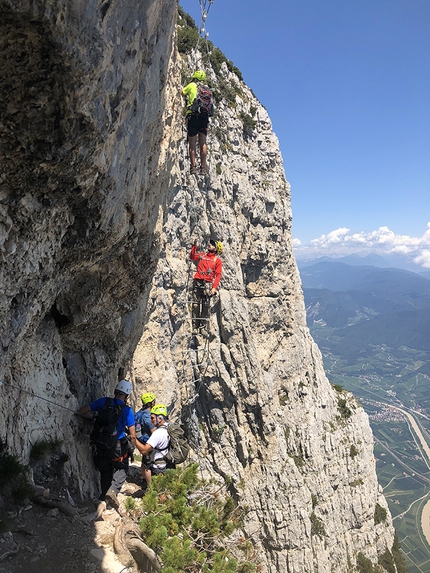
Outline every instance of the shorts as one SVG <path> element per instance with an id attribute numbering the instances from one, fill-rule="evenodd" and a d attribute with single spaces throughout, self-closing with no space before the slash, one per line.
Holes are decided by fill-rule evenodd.
<path id="1" fill-rule="evenodd" d="M 200 133 L 207 135 L 207 131 L 209 122 L 209 116 L 189 115 L 187 123 L 187 133 L 188 137 L 193 137 Z"/>

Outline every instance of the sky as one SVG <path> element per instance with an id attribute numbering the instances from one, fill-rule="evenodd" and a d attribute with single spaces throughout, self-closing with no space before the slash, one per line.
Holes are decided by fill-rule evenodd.
<path id="1" fill-rule="evenodd" d="M 267 110 L 279 139 L 287 179 L 291 185 L 294 244 L 297 258 L 311 258 L 322 255 L 341 256 L 352 252 L 403 253 L 422 267 L 430 268 L 430 147 L 430 0 L 213 0 L 212 4 L 205 0 L 209 9 L 205 27 L 211 41 L 241 70 L 244 80 Z M 201 26 L 200 0 L 180 0 L 180 4 Z"/>

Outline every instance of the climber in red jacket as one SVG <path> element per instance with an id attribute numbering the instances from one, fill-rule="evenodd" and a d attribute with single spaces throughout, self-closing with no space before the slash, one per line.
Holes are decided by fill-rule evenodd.
<path id="1" fill-rule="evenodd" d="M 197 239 L 195 239 L 190 254 L 190 259 L 194 261 L 198 261 L 196 274 L 194 274 L 193 285 L 192 317 L 193 319 L 193 334 L 202 334 L 209 332 L 208 324 L 210 303 L 210 297 L 215 295 L 221 279 L 222 271 L 222 262 L 218 255 L 222 252 L 222 244 L 218 241 L 210 239 L 208 243 L 207 252 L 197 252 Z"/>

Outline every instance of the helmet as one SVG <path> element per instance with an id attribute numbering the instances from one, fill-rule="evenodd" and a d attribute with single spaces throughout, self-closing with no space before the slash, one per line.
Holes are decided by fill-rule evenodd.
<path id="1" fill-rule="evenodd" d="M 158 416 L 159 415 L 163 416 L 167 418 L 168 414 L 166 406 L 163 404 L 156 404 L 150 411 L 150 413 Z"/>
<path id="2" fill-rule="evenodd" d="M 192 77 L 193 79 L 197 79 L 199 81 L 205 81 L 206 79 L 206 75 L 204 71 L 198 70 L 196 71 L 195 71 Z"/>
<path id="3" fill-rule="evenodd" d="M 141 396 L 142 403 L 143 405 L 144 406 L 154 401 L 155 399 L 155 395 L 152 393 L 146 393 Z"/>
<path id="4" fill-rule="evenodd" d="M 216 241 L 217 253 L 220 254 L 222 253 L 223 247 L 222 243 L 220 241 Z"/>
<path id="5" fill-rule="evenodd" d="M 115 389 L 115 391 L 126 394 L 126 395 L 130 395 L 132 391 L 132 385 L 129 381 L 124 379 L 120 381 L 117 385 Z"/>

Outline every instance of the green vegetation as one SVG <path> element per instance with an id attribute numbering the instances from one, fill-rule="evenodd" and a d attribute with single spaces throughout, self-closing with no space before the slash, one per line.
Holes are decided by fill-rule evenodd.
<path id="1" fill-rule="evenodd" d="M 199 31 L 192 17 L 188 14 L 180 7 L 178 7 L 178 16 L 177 20 L 178 36 L 178 51 L 182 54 L 189 54 L 197 45 L 199 41 Z M 222 64 L 225 63 L 229 71 L 235 73 L 242 82 L 244 80 L 241 72 L 223 53 L 219 48 L 215 47 L 211 41 L 207 40 L 203 40 L 207 46 L 207 50 L 202 50 L 203 61 L 210 64 L 219 80 L 221 77 L 220 72 Z"/>
<path id="2" fill-rule="evenodd" d="M 288 400 L 288 392 L 285 391 L 279 395 L 279 401 L 281 406 L 285 406 L 287 404 Z"/>
<path id="3" fill-rule="evenodd" d="M 178 573 L 197 570 L 207 573 L 250 573 L 256 570 L 252 546 L 246 542 L 228 542 L 228 538 L 241 524 L 240 514 L 232 498 L 197 479 L 197 464 L 193 464 L 182 470 L 168 470 L 165 475 L 155 477 L 142 501 L 143 515 L 140 520 L 140 527 L 147 544 L 158 553 L 163 563 L 163 573 Z M 241 549 L 239 558 L 237 549 Z"/>
<path id="4" fill-rule="evenodd" d="M 312 512 L 310 517 L 311 525 L 311 535 L 316 535 L 322 538 L 326 535 L 325 527 L 322 521 L 316 516 L 314 512 Z"/>
<path id="5" fill-rule="evenodd" d="M 358 573 L 374 573 L 374 568 L 372 562 L 360 552 L 357 556 L 357 569 Z"/>
<path id="6" fill-rule="evenodd" d="M 350 457 L 353 458 L 357 456 L 359 452 L 359 451 L 355 445 L 353 443 L 350 447 Z"/>
<path id="7" fill-rule="evenodd" d="M 192 17 L 188 14 L 179 6 L 178 9 L 178 17 L 177 21 L 178 31 L 178 51 L 182 54 L 188 54 L 196 47 L 199 37 L 198 29 Z"/>
<path id="8" fill-rule="evenodd" d="M 293 460 L 295 464 L 298 469 L 302 468 L 304 465 L 304 460 L 303 455 L 301 455 L 297 456 L 293 454 L 289 454 L 289 455 Z"/>
<path id="9" fill-rule="evenodd" d="M 226 428 L 226 426 L 224 425 L 222 426 L 212 426 L 211 430 L 212 438 L 214 441 L 219 442 Z"/>
<path id="10" fill-rule="evenodd" d="M 338 402 L 338 410 L 342 419 L 346 420 L 351 417 L 352 413 L 351 409 L 349 408 L 347 404 L 347 400 L 339 397 Z"/>
<path id="11" fill-rule="evenodd" d="M 397 573 L 407 573 L 407 570 L 404 557 L 400 547 L 400 543 L 396 532 L 395 536 L 392 549 L 393 558 L 397 569 Z"/>
<path id="12" fill-rule="evenodd" d="M 353 481 L 349 483 L 350 487 L 356 487 L 364 484 L 363 480 L 360 478 L 358 479 Z"/>
<path id="13" fill-rule="evenodd" d="M 7 498 L 11 497 L 15 502 L 20 503 L 28 497 L 31 491 L 31 488 L 28 482 L 28 468 L 14 456 L 8 453 L 6 446 L 0 441 L 0 494 L 5 496 Z"/>
<path id="14" fill-rule="evenodd" d="M 312 507 L 313 509 L 319 504 L 318 499 L 318 498 L 315 494 L 311 494 L 312 503 Z"/>
<path id="15" fill-rule="evenodd" d="M 333 388 L 338 392 L 344 392 L 344 387 L 343 389 L 342 385 L 338 384 L 332 384 Z"/>
<path id="16" fill-rule="evenodd" d="M 245 139 L 247 139 L 251 137 L 256 126 L 257 125 L 257 121 L 252 118 L 251 115 L 249 115 L 243 112 L 242 111 L 239 115 L 243 123 L 243 134 Z"/>
<path id="17" fill-rule="evenodd" d="M 384 569 L 387 573 L 397 573 L 392 553 L 387 549 L 386 550 L 383 554 L 378 557 L 378 562 Z"/>
<path id="18" fill-rule="evenodd" d="M 381 523 L 386 521 L 387 517 L 387 510 L 381 506 L 377 503 L 375 507 L 374 516 L 374 521 L 375 525 L 377 525 Z"/>
<path id="19" fill-rule="evenodd" d="M 46 439 L 35 441 L 32 447 L 30 453 L 30 462 L 33 463 L 43 459 L 49 455 L 55 452 L 62 444 L 61 440 L 55 439 L 50 440 Z"/>

